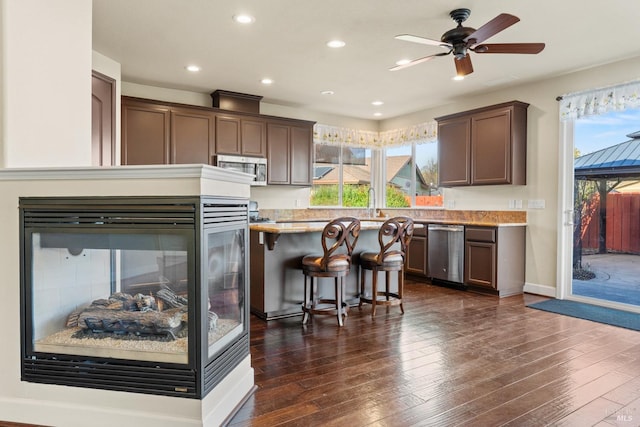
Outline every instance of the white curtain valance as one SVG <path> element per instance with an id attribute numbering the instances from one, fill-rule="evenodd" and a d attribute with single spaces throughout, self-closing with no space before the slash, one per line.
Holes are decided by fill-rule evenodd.
<path id="1" fill-rule="evenodd" d="M 437 122 L 433 121 L 404 128 L 380 132 L 369 131 L 318 124 L 314 124 L 314 143 L 333 145 L 341 145 L 374 148 L 403 145 L 414 142 L 423 143 L 435 141 L 437 137 Z"/>
<path id="2" fill-rule="evenodd" d="M 561 121 L 576 119 L 589 116 L 603 114 L 612 111 L 619 111 L 627 109 L 640 107 L 640 81 L 636 81 L 615 86 L 570 94 L 563 96 L 560 101 L 560 117 Z"/>

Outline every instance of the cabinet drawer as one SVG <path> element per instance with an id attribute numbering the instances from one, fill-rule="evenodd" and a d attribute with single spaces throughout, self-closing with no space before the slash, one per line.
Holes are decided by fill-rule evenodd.
<path id="1" fill-rule="evenodd" d="M 427 235 L 427 224 L 425 223 L 415 223 L 414 228 L 413 236 L 419 236 L 426 237 Z"/>
<path id="2" fill-rule="evenodd" d="M 496 230 L 493 228 L 473 228 L 467 227 L 465 231 L 466 233 L 466 240 L 478 241 L 495 243 L 496 239 Z"/>

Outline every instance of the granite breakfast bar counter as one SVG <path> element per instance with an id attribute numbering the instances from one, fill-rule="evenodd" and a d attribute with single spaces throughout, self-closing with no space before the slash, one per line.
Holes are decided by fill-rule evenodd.
<path id="1" fill-rule="evenodd" d="M 406 271 L 415 278 L 430 283 L 428 270 L 425 266 L 427 252 L 428 242 L 426 230 L 428 224 L 451 224 L 464 225 L 467 230 L 473 229 L 466 244 L 465 288 L 503 297 L 523 292 L 525 247 L 526 213 L 494 211 L 445 211 L 443 215 L 437 211 L 430 218 L 413 217 L 416 225 Z M 322 252 L 320 235 L 328 220 L 311 218 L 305 221 L 296 221 L 277 223 L 259 223 L 250 225 L 250 305 L 252 313 L 265 320 L 302 314 L 301 306 L 303 299 L 304 278 L 301 268 L 301 260 L 304 255 Z M 357 304 L 359 295 L 358 278 L 359 253 L 365 251 L 379 251 L 378 230 L 385 218 L 361 220 L 362 230 L 354 252 L 351 273 L 347 276 L 346 297 L 350 305 Z M 318 280 L 318 289 L 325 295 L 333 294 L 333 281 L 328 280 Z M 479 231 L 481 236 L 490 235 L 491 241 L 472 241 Z M 392 274 L 392 288 L 397 285 L 396 277 Z"/>
<path id="2" fill-rule="evenodd" d="M 298 315 L 302 314 L 301 305 L 304 298 L 303 294 L 304 278 L 301 267 L 301 260 L 304 255 L 322 252 L 321 233 L 327 221 L 312 221 L 310 222 L 293 222 L 270 224 L 251 224 L 250 229 L 250 305 L 252 313 L 265 320 Z M 358 284 L 358 265 L 359 253 L 368 250 L 379 250 L 378 240 L 378 230 L 382 221 L 362 221 L 360 235 L 355 250 L 350 274 L 346 277 L 346 299 L 350 305 L 356 304 L 359 293 Z M 318 280 L 319 292 L 330 296 L 333 292 L 333 280 Z"/>

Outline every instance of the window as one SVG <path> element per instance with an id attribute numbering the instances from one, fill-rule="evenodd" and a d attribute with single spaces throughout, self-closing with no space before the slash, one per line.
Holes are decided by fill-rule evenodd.
<path id="1" fill-rule="evenodd" d="M 313 185 L 311 195 L 310 206 L 369 207 L 369 191 L 372 176 L 371 163 L 371 150 L 367 148 L 319 144 L 315 144 L 314 169 Z"/>
<path id="2" fill-rule="evenodd" d="M 417 144 L 386 148 L 384 152 L 385 163 L 384 161 L 386 190 L 386 207 L 392 208 L 401 207 L 416 207 L 443 206 L 442 192 L 437 186 L 438 179 L 437 156 L 437 145 L 434 141 L 429 143 Z"/>
<path id="3" fill-rule="evenodd" d="M 372 182 L 377 182 L 375 174 L 380 173 L 384 175 L 385 188 L 385 202 L 379 201 L 378 205 L 391 208 L 443 206 L 442 192 L 437 186 L 438 179 L 437 160 L 437 143 L 428 143 L 399 146 L 379 150 L 384 160 L 381 168 L 373 167 L 374 150 L 368 148 L 321 144 L 315 143 L 314 172 L 310 206 L 321 207 L 372 207 L 369 190 Z"/>

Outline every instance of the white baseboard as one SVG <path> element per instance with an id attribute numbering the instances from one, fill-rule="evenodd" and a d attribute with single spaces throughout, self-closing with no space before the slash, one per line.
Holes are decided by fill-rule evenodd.
<path id="1" fill-rule="evenodd" d="M 555 298 L 557 290 L 556 287 L 551 286 L 525 282 L 524 288 L 524 292 L 539 295 Z"/>

